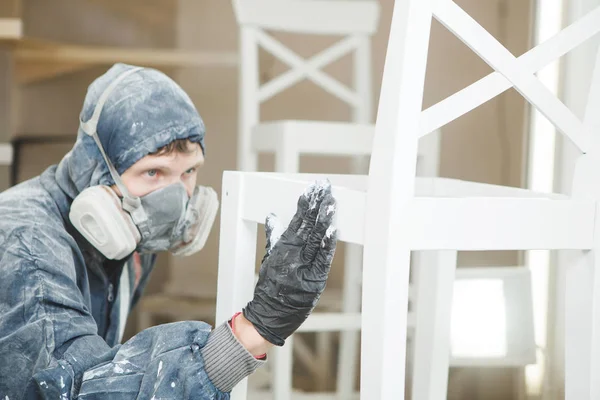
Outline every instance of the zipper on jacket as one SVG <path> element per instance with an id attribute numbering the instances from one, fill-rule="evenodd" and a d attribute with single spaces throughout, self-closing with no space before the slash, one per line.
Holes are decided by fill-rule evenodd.
<path id="1" fill-rule="evenodd" d="M 108 287 L 108 293 L 107 300 L 112 303 L 114 300 L 114 287 L 112 283 L 110 283 Z"/>
<path id="2" fill-rule="evenodd" d="M 106 335 L 108 331 L 110 323 L 110 315 L 112 311 L 112 303 L 114 300 L 114 285 L 111 283 L 109 283 L 108 288 L 107 299 L 108 303 L 106 307 L 106 314 L 104 324 L 105 325 L 104 330 L 103 337 L 106 337 Z"/>

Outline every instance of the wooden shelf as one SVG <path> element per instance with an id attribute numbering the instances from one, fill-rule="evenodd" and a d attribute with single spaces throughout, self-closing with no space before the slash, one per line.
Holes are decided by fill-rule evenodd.
<path id="1" fill-rule="evenodd" d="M 22 25 L 20 20 L 16 18 L 0 19 L 0 42 L 7 48 L 11 49 L 15 63 L 16 80 L 21 84 L 29 84 L 75 72 L 98 65 L 111 65 L 118 62 L 151 67 L 185 67 L 189 68 L 208 67 L 238 67 L 238 55 L 236 51 L 194 51 L 177 49 L 131 48 L 112 46 L 78 45 L 61 43 L 26 37 L 22 36 Z"/>
<path id="2" fill-rule="evenodd" d="M 172 49 L 151 49 L 74 45 L 43 41 L 35 39 L 21 39 L 15 48 L 15 59 L 21 63 L 58 63 L 101 64 L 111 64 L 115 62 L 121 62 L 152 66 L 187 67 L 237 66 L 238 59 L 237 52 L 222 52 L 192 51 Z"/>
<path id="3" fill-rule="evenodd" d="M 14 51 L 17 79 L 20 84 L 28 84 L 74 72 L 91 67 L 101 65 L 111 65 L 118 62 L 151 67 L 186 67 L 190 68 L 205 67 L 236 67 L 238 63 L 238 53 L 233 51 L 229 52 L 192 51 L 173 49 L 154 49 L 95 46 L 65 44 L 25 38 L 20 40 L 15 44 Z"/>

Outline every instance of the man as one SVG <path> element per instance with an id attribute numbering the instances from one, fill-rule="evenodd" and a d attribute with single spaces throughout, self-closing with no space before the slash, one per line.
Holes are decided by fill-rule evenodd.
<path id="1" fill-rule="evenodd" d="M 282 344 L 310 314 L 324 288 L 335 249 L 336 237 L 331 225 L 336 206 L 328 183 L 312 185 L 299 199 L 297 212 L 280 239 L 276 233 L 274 218 L 267 219 L 267 253 L 262 262 L 254 297 L 242 311 L 213 331 L 203 322 L 187 321 L 157 326 L 144 330 L 125 343 L 119 345 L 128 313 L 139 300 L 153 267 L 158 250 L 185 255 L 201 250 L 216 213 L 217 201 L 213 190 L 195 185 L 198 171 L 204 162 L 204 125 L 190 99 L 178 85 L 156 70 L 117 64 L 90 85 L 80 116 L 80 127 L 75 145 L 58 165 L 50 167 L 38 177 L 0 193 L 0 400 L 40 399 L 149 399 L 153 398 L 226 399 L 234 385 L 265 362 L 268 347 Z"/>

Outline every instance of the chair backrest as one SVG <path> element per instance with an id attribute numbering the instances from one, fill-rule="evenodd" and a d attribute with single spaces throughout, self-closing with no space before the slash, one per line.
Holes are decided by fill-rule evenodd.
<path id="1" fill-rule="evenodd" d="M 599 144 L 594 143 L 590 133 L 599 123 L 594 123 L 598 114 L 597 109 L 582 122 L 555 96 L 541 84 L 534 74 L 541 69 L 600 31 L 600 7 L 547 41 L 517 58 L 452 0 L 395 0 L 387 51 L 369 173 L 369 183 L 365 218 L 364 269 L 370 274 L 364 274 L 363 309 L 362 352 L 364 356 L 362 364 L 361 389 L 372 398 L 403 398 L 404 386 L 396 380 L 404 371 L 388 367 L 405 356 L 403 352 L 404 332 L 393 336 L 380 334 L 393 329 L 382 310 L 394 310 L 394 318 L 405 319 L 399 308 L 406 284 L 398 266 L 407 264 L 411 249 L 408 238 L 413 233 L 402 229 L 414 210 L 416 165 L 419 138 L 441 127 L 512 87 L 516 89 L 571 141 L 590 159 L 590 149 L 598 154 Z M 431 26 L 433 17 L 454 34 L 496 71 L 423 112 L 422 108 Z M 577 186 L 589 193 L 593 181 L 589 175 L 582 177 L 583 183 Z M 393 291 L 383 291 L 391 276 L 399 277 Z M 580 170 L 599 170 L 598 166 L 591 162 L 589 166 Z M 593 186 L 598 187 L 596 178 Z"/>
<path id="2" fill-rule="evenodd" d="M 440 170 L 441 135 L 441 131 L 439 129 L 422 138 L 419 141 L 417 159 L 417 176 L 422 177 L 435 177 L 439 176 Z"/>
<path id="3" fill-rule="evenodd" d="M 372 123 L 371 51 L 369 38 L 376 30 L 379 19 L 379 5 L 377 1 L 369 0 L 340 1 L 336 0 L 233 0 L 234 9 L 240 29 L 240 106 L 240 112 L 238 143 L 238 169 L 249 171 L 257 170 L 257 159 L 251 148 L 251 129 L 260 121 L 260 104 L 304 79 L 308 79 L 336 97 L 350 105 L 353 114 L 352 121 L 360 123 Z M 344 36 L 344 38 L 332 46 L 309 59 L 304 59 L 267 33 L 266 30 L 281 31 L 303 34 Z M 260 46 L 290 66 L 291 70 L 268 82 L 261 85 L 259 78 L 259 63 L 258 50 Z M 350 52 L 354 52 L 354 87 L 350 88 L 323 72 L 322 69 Z"/>
<path id="4" fill-rule="evenodd" d="M 309 34 L 347 35 L 360 33 L 371 35 L 376 31 L 379 15 L 379 6 L 377 1 L 369 0 L 233 0 L 234 9 L 238 23 L 242 26 L 253 26 L 263 29 Z"/>

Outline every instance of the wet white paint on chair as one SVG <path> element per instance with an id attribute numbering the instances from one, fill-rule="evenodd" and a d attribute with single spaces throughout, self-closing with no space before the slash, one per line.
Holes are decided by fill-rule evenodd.
<path id="1" fill-rule="evenodd" d="M 600 374 L 600 337 L 592 333 L 600 328 L 600 313 L 594 312 L 600 299 L 600 275 L 596 271 L 600 223 L 597 206 L 600 195 L 600 141 L 591 132 L 597 132 L 600 82 L 600 71 L 597 65 L 585 120 L 580 121 L 532 75 L 548 61 L 556 59 L 600 31 L 600 7 L 547 42 L 516 59 L 452 0 L 404 0 L 395 2 L 368 177 L 329 176 L 338 205 L 338 240 L 364 246 L 361 330 L 361 399 L 404 399 L 404 384 L 409 287 L 410 251 L 569 249 L 582 251 L 577 264 L 570 268 L 567 285 L 567 345 L 566 396 L 568 400 L 590 400 L 600 398 L 600 381 L 592 378 Z M 429 178 L 425 181 L 416 177 L 419 138 L 444 125 L 504 91 L 512 86 L 549 119 L 582 153 L 575 172 L 573 196 L 566 198 L 521 189 L 443 179 Z M 252 297 L 257 223 L 262 223 L 270 211 L 285 219 L 291 217 L 298 196 L 316 175 L 236 172 L 225 172 L 223 182 L 224 197 L 222 209 L 217 310 L 217 323 L 221 323 L 242 307 Z M 434 16 L 497 71 L 428 110 L 421 110 L 431 22 Z M 415 385 L 412 399 L 429 400 L 445 396 L 445 388 Z M 448 333 L 440 328 L 437 354 L 448 348 Z M 245 399 L 247 386 L 245 380 L 231 393 L 234 400 Z"/>

